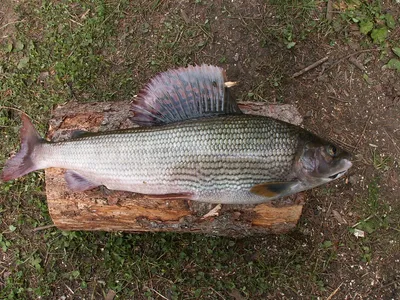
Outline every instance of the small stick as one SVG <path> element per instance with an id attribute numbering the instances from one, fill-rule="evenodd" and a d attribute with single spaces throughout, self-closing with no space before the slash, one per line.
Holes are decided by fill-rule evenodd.
<path id="1" fill-rule="evenodd" d="M 373 217 L 375 217 L 375 214 L 371 215 L 368 217 L 358 222 L 351 227 L 354 228 L 356 227 L 363 222 L 365 222 L 372 218 Z"/>
<path id="2" fill-rule="evenodd" d="M 305 73 L 314 68 L 315 68 L 323 63 L 328 60 L 328 56 L 325 57 L 308 66 L 300 71 L 293 74 L 292 78 L 295 78 Z"/>
<path id="3" fill-rule="evenodd" d="M 76 21 L 71 18 L 70 17 L 70 21 L 72 21 L 74 23 L 80 25 L 78 26 L 82 26 L 84 25 Z"/>
<path id="4" fill-rule="evenodd" d="M 226 300 L 226 298 L 220 293 L 213 288 L 211 286 L 210 289 L 216 293 L 220 298 L 221 296 L 221 299 Z"/>
<path id="5" fill-rule="evenodd" d="M 343 282 L 328 296 L 327 300 L 333 299 L 331 298 L 338 292 L 340 288 L 343 284 Z"/>
<path id="6" fill-rule="evenodd" d="M 180 11 L 182 19 L 184 20 L 186 24 L 190 24 L 190 20 L 185 11 L 181 9 Z"/>
<path id="7" fill-rule="evenodd" d="M 400 154 L 400 149 L 396 142 L 395 141 L 392 137 L 387 131 L 385 128 L 383 128 L 385 133 L 386 133 L 386 134 L 390 139 L 395 147 L 398 153 Z"/>
<path id="8" fill-rule="evenodd" d="M 367 49 L 361 50 L 345 56 L 341 58 L 327 68 L 326 67 L 325 71 L 329 70 L 344 60 L 362 53 L 376 51 L 381 51 L 381 49 L 379 48 L 370 48 L 372 49 Z"/>
<path id="9" fill-rule="evenodd" d="M 332 0 L 328 0 L 327 5 L 326 18 L 328 21 L 332 21 L 332 17 L 333 13 L 332 8 Z"/>
<path id="10" fill-rule="evenodd" d="M 365 124 L 364 128 L 363 129 L 362 134 L 361 134 L 359 139 L 356 144 L 353 150 L 354 151 L 356 151 L 358 147 L 359 143 L 360 145 L 361 140 L 363 137 L 365 133 L 366 129 L 368 125 L 368 124 L 372 118 L 372 115 L 370 115 L 370 116 Z"/>
<path id="11" fill-rule="evenodd" d="M 50 224 L 48 225 L 37 227 L 32 230 L 33 232 L 37 232 L 43 230 L 55 227 L 55 226 L 54 224 Z"/>
<path id="12" fill-rule="evenodd" d="M 17 108 L 6 106 L 4 106 L 0 105 L 0 109 L 8 109 L 17 111 L 23 114 L 26 114 L 27 115 L 25 112 Z"/>
<path id="13" fill-rule="evenodd" d="M 0 31 L 1 30 L 7 27 L 8 26 L 15 24 L 24 22 L 26 20 L 16 20 L 18 21 L 14 21 L 6 24 L 0 27 Z"/>
<path id="14" fill-rule="evenodd" d="M 70 292 L 74 295 L 74 292 L 68 285 L 64 284 Z"/>
<path id="15" fill-rule="evenodd" d="M 340 102 L 347 103 L 351 103 L 351 101 L 339 99 L 339 98 L 332 96 L 328 96 L 329 99 L 332 99 Z"/>
<path id="16" fill-rule="evenodd" d="M 150 290 L 151 290 L 155 293 L 160 297 L 163 299 L 168 300 L 168 298 L 167 298 L 160 293 L 156 290 L 154 288 L 150 288 Z"/>

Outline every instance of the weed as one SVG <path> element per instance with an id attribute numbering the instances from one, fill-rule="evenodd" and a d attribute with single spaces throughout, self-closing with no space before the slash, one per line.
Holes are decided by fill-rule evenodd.
<path id="1" fill-rule="evenodd" d="M 372 163 L 375 169 L 379 171 L 384 171 L 382 172 L 388 171 L 391 167 L 394 161 L 391 157 L 378 152 L 375 148 L 372 152 Z"/>
<path id="2" fill-rule="evenodd" d="M 384 46 L 385 43 L 388 36 L 389 30 L 394 29 L 396 25 L 396 22 L 393 17 L 389 12 L 385 13 L 382 10 L 381 1 L 350 1 L 348 5 L 344 7 L 344 14 L 341 16 L 348 21 L 353 23 L 358 24 L 361 35 L 362 34 L 368 38 L 370 38 L 374 44 Z"/>
<path id="3" fill-rule="evenodd" d="M 270 0 L 270 3 L 277 7 L 277 16 L 285 25 L 277 29 L 269 28 L 265 28 L 268 40 L 271 36 L 276 36 L 277 39 L 282 41 L 288 50 L 294 47 L 298 41 L 305 40 L 310 32 L 317 28 L 322 28 L 323 21 L 315 21 L 315 16 L 319 14 L 317 8 L 317 3 L 313 0 L 305 0 L 287 1 L 289 0 L 282 1 Z"/>

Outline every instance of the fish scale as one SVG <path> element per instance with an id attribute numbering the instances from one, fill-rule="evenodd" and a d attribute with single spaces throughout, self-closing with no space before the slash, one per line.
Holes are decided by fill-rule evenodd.
<path id="1" fill-rule="evenodd" d="M 174 193 L 192 193 L 205 198 L 208 192 L 248 190 L 253 185 L 267 181 L 289 180 L 298 139 L 298 130 L 293 126 L 267 118 L 245 115 L 233 116 L 217 117 L 195 120 L 158 127 L 139 128 L 79 138 L 64 142 L 43 144 L 36 160 L 38 164 L 46 160 L 47 165 L 41 165 L 42 169 L 50 166 L 64 168 L 76 171 L 90 181 L 105 185 L 111 189 L 134 191 L 141 193 L 161 194 Z"/>

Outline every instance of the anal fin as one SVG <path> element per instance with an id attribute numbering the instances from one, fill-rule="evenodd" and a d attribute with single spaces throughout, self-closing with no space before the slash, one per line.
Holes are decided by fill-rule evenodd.
<path id="1" fill-rule="evenodd" d="M 99 186 L 99 184 L 94 183 L 88 180 L 78 173 L 74 171 L 70 170 L 67 170 L 65 174 L 65 179 L 70 189 L 77 192 L 80 192 L 92 189 Z"/>

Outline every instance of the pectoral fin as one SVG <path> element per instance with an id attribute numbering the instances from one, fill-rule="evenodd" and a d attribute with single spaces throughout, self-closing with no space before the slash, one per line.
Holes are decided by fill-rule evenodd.
<path id="1" fill-rule="evenodd" d="M 293 187 L 297 185 L 299 183 L 297 182 L 268 182 L 260 184 L 253 186 L 250 190 L 250 192 L 257 195 L 269 198 L 276 198 L 285 196 L 293 193 Z"/>

